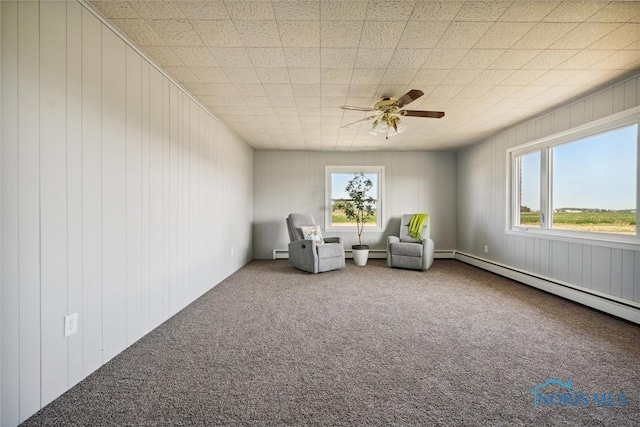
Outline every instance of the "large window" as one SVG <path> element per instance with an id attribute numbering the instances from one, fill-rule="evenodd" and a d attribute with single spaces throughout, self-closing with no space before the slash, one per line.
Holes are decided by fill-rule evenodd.
<path id="1" fill-rule="evenodd" d="M 509 209 L 510 229 L 609 240 L 638 241 L 637 217 L 638 195 L 638 122 L 640 109 L 636 108 L 595 123 L 508 150 L 510 197 Z"/>
<path id="2" fill-rule="evenodd" d="M 371 189 L 367 195 L 374 199 L 374 205 L 372 219 L 365 225 L 364 232 L 374 230 L 378 231 L 382 230 L 383 218 L 384 170 L 384 166 L 326 166 L 325 170 L 326 180 L 326 188 L 325 219 L 326 228 L 330 228 L 342 230 L 351 228 L 355 228 L 356 224 L 348 219 L 344 212 L 344 205 L 350 201 L 349 197 L 345 190 L 348 181 L 361 172 L 371 181 L 372 185 Z"/>

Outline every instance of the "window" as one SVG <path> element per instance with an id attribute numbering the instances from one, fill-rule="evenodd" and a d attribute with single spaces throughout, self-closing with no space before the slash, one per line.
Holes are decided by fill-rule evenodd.
<path id="1" fill-rule="evenodd" d="M 508 219 L 510 230 L 539 232 L 557 235 L 638 242 L 637 218 L 638 192 L 638 126 L 640 107 L 606 119 L 508 150 L 510 198 Z"/>
<path id="2" fill-rule="evenodd" d="M 384 166 L 326 166 L 325 170 L 326 188 L 325 217 L 326 228 L 337 230 L 344 230 L 355 229 L 355 222 L 348 220 L 344 213 L 343 204 L 349 201 L 349 197 L 345 190 L 348 181 L 353 178 L 355 174 L 363 172 L 366 177 L 371 180 L 373 185 L 368 195 L 375 200 L 372 220 L 365 225 L 364 231 L 380 231 L 383 227 L 383 210 Z"/>

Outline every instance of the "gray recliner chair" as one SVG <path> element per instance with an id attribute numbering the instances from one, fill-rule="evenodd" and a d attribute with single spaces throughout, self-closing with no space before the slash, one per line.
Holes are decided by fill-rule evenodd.
<path id="1" fill-rule="evenodd" d="M 316 224 L 311 214 L 300 214 L 292 213 L 286 219 L 290 240 L 288 247 L 289 259 L 290 263 L 299 269 L 307 272 L 314 273 L 324 272 L 343 268 L 345 265 L 345 254 L 343 245 L 340 237 L 324 237 L 324 243 L 319 244 L 314 240 L 304 238 L 302 230 L 303 226 L 312 226 Z"/>
<path id="2" fill-rule="evenodd" d="M 427 218 L 421 232 L 422 240 L 415 239 L 409 235 L 409 224 L 412 214 L 402 215 L 400 227 L 399 237 L 393 236 L 388 236 L 387 243 L 387 265 L 391 267 L 420 270 L 426 271 L 432 265 L 434 258 L 434 242 L 430 238 L 430 218 Z"/>

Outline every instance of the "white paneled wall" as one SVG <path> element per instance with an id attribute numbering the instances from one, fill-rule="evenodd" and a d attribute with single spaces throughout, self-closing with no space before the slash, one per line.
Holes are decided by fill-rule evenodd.
<path id="1" fill-rule="evenodd" d="M 0 2 L 2 63 L 1 206 L 1 387 L 0 425 L 17 425 L 249 261 L 252 257 L 253 175 L 253 152 L 79 3 L 62 1 L 22 2 L 4 1 Z M 79 313 L 79 332 L 64 339 L 63 316 L 75 312 Z"/>
<path id="2" fill-rule="evenodd" d="M 254 257 L 258 259 L 270 259 L 274 249 L 286 249 L 289 241 L 285 219 L 290 212 L 311 213 L 319 224 L 324 225 L 325 181 L 325 165 L 373 166 L 385 166 L 385 194 L 384 205 L 386 230 L 382 232 L 365 232 L 363 242 L 381 250 L 386 247 L 386 236 L 398 233 L 399 221 L 402 214 L 417 212 L 429 212 L 432 223 L 432 234 L 437 250 L 451 250 L 455 248 L 456 234 L 455 224 L 456 200 L 456 160 L 454 152 L 301 152 L 257 151 L 254 156 Z M 346 248 L 357 243 L 357 234 L 353 231 L 340 233 L 324 232 L 328 236 L 340 235 Z"/>
<path id="3" fill-rule="evenodd" d="M 535 237 L 509 235 L 505 234 L 506 214 L 506 149 L 550 135 L 640 105 L 640 77 L 635 77 L 600 91 L 579 101 L 536 119 L 512 128 L 458 153 L 458 173 L 457 250 L 466 253 L 550 278 L 623 299 L 640 303 L 640 250 L 621 249 L 600 244 L 594 245 L 585 240 L 581 242 L 573 242 Z M 489 254 L 483 252 L 484 244 L 489 246 Z"/>

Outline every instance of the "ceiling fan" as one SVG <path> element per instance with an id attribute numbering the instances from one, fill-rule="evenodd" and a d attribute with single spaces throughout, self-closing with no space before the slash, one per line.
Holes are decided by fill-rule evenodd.
<path id="1" fill-rule="evenodd" d="M 386 139 L 406 129 L 400 118 L 402 116 L 432 118 L 442 118 L 445 112 L 416 110 L 401 110 L 401 108 L 424 95 L 421 90 L 413 89 L 397 99 L 390 97 L 384 97 L 375 104 L 373 108 L 366 108 L 351 106 L 341 106 L 340 108 L 347 110 L 351 110 L 373 112 L 374 114 L 341 127 L 348 128 L 365 121 L 374 119 L 370 133 L 375 136 L 378 132 L 385 133 Z"/>

